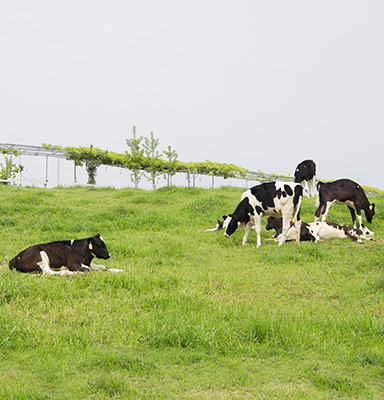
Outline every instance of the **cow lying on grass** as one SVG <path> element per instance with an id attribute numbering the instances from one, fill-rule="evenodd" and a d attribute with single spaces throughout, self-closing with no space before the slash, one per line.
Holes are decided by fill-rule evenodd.
<path id="1" fill-rule="evenodd" d="M 111 272 L 119 272 L 123 270 L 110 269 L 102 265 L 98 265 L 91 263 L 93 258 L 108 259 L 110 256 L 105 243 L 99 234 L 88 238 L 79 240 L 65 241 L 60 241 L 34 245 L 21 252 L 8 263 L 11 270 L 15 269 L 20 272 L 26 273 L 31 272 L 36 272 L 44 274 L 65 275 L 71 275 L 76 271 L 90 272 L 92 270 L 105 270 Z M 68 270 L 62 270 L 64 266 Z"/>
<path id="2" fill-rule="evenodd" d="M 300 240 L 304 241 L 307 240 L 318 242 L 324 239 L 341 238 L 349 237 L 359 243 L 363 243 L 361 239 L 373 240 L 374 233 L 366 227 L 362 227 L 361 229 L 356 229 L 344 225 L 340 225 L 329 221 L 306 223 L 302 221 Z M 282 218 L 270 217 L 269 216 L 266 228 L 268 230 L 275 229 L 277 233 L 273 236 L 278 240 L 281 236 L 282 232 Z M 288 232 L 286 240 L 296 240 L 296 232 L 291 221 L 291 227 Z"/>
<path id="3" fill-rule="evenodd" d="M 322 239 L 339 238 L 344 238 L 349 237 L 354 240 L 358 243 L 363 243 L 362 239 L 370 240 L 374 240 L 373 235 L 375 234 L 367 228 L 368 227 L 363 226 L 358 229 L 343 225 L 340 225 L 330 221 L 323 221 L 321 222 L 313 222 L 308 224 L 312 235 L 316 236 L 316 242 Z"/>
<path id="4" fill-rule="evenodd" d="M 280 239 L 282 232 L 282 227 L 283 225 L 282 218 L 269 216 L 267 222 L 266 230 L 270 230 L 274 229 L 276 232 L 274 238 Z M 317 239 L 311 232 L 308 224 L 302 221 L 301 223 L 300 236 L 300 241 L 314 241 Z M 296 240 L 297 233 L 292 221 L 290 221 L 290 227 L 287 234 L 286 241 Z"/>

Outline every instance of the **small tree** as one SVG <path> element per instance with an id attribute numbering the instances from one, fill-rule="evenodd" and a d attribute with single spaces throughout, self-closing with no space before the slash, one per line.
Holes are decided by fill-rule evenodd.
<path id="1" fill-rule="evenodd" d="M 139 182 L 143 175 L 142 168 L 143 170 L 143 157 L 144 149 L 141 149 L 141 143 L 143 139 L 143 135 L 137 138 L 136 133 L 136 126 L 132 126 L 132 133 L 133 139 L 126 139 L 126 144 L 130 149 L 130 153 L 126 151 L 126 155 L 130 155 L 129 165 L 128 168 L 132 171 L 131 180 L 135 184 L 135 188 L 138 188 Z"/>
<path id="2" fill-rule="evenodd" d="M 85 167 L 87 172 L 88 178 L 87 184 L 92 185 L 96 185 L 97 168 L 101 165 L 101 163 L 93 153 L 93 145 L 90 146 L 90 151 L 87 158 L 85 160 Z"/>
<path id="3" fill-rule="evenodd" d="M 16 150 L 10 149 L 1 149 L 2 153 L 4 157 L 4 164 L 0 163 L 0 180 L 8 180 L 13 179 L 15 178 L 17 173 L 23 171 L 23 166 L 14 164 L 13 161 L 13 156 L 18 156 L 19 154 Z M 7 182 L 2 182 L 3 184 L 7 184 Z"/>
<path id="4" fill-rule="evenodd" d="M 149 138 L 144 138 L 144 142 L 143 146 L 144 150 L 144 153 L 147 158 L 147 164 L 146 171 L 148 174 L 148 181 L 152 183 L 152 189 L 156 189 L 156 180 L 158 176 L 162 173 L 162 167 L 159 162 L 161 155 L 157 149 L 159 143 L 159 139 L 155 139 L 152 131 Z"/>
<path id="5" fill-rule="evenodd" d="M 167 186 L 171 186 L 172 184 L 172 176 L 176 174 L 176 170 L 177 160 L 178 155 L 176 151 L 171 149 L 171 148 L 170 144 L 167 151 L 163 151 L 163 152 L 166 156 L 168 160 L 166 171 L 165 170 L 166 174 L 165 174 L 167 181 Z"/>

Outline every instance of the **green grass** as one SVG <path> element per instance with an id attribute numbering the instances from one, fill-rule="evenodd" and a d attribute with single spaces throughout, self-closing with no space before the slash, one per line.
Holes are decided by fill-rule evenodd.
<path id="1" fill-rule="evenodd" d="M 56 189 L 18 188 L 0 186 L 0 229 L 0 399 L 342 399 L 381 399 L 384 395 L 384 253 L 383 194 L 374 197 L 377 212 L 370 227 L 375 233 L 376 241 L 357 244 L 348 239 L 328 241 L 324 243 L 285 243 L 281 248 L 270 239 L 271 233 L 262 229 L 262 246 L 256 250 L 256 234 L 251 231 L 247 246 L 241 246 L 242 229 L 226 240 L 221 232 L 204 232 L 206 228 L 214 227 L 218 218 L 233 211 L 240 200 L 242 189 L 227 187 L 218 189 L 164 188 L 153 191 L 82 188 Z M 105 240 L 112 257 L 102 262 L 109 267 L 124 269 L 122 274 L 111 274 L 102 271 L 63 277 L 27 275 L 8 270 L 8 261 L 20 251 L 33 244 L 57 240 L 89 237 L 99 232 Z M 332 206 L 328 219 L 344 224 L 352 224 L 347 207 Z M 304 198 L 301 216 L 305 222 L 313 221 L 316 200 Z"/>

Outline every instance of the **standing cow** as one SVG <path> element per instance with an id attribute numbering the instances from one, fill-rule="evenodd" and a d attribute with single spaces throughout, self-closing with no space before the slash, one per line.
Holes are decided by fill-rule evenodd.
<path id="1" fill-rule="evenodd" d="M 353 223 L 353 228 L 357 229 L 356 222 L 356 217 L 355 210 L 359 221 L 360 228 L 365 226 L 362 223 L 361 209 L 365 211 L 366 219 L 370 224 L 375 213 L 375 203 L 370 204 L 364 191 L 359 184 L 349 179 L 340 179 L 329 183 L 318 182 L 317 187 L 319 196 L 318 207 L 315 213 L 315 222 L 322 214 L 322 221 L 326 220 L 330 208 L 333 203 L 340 205 L 347 205 L 350 211 Z"/>
<path id="2" fill-rule="evenodd" d="M 312 160 L 304 160 L 297 166 L 294 175 L 294 180 L 296 183 L 305 184 L 305 188 L 307 192 L 307 196 L 310 197 L 315 196 L 315 190 L 316 168 L 316 163 Z"/>
<path id="3" fill-rule="evenodd" d="M 279 247 L 283 244 L 287 236 L 290 225 L 290 219 L 293 215 L 293 222 L 297 231 L 296 244 L 300 243 L 300 228 L 301 224 L 300 217 L 300 210 L 302 199 L 303 189 L 301 185 L 297 183 L 287 182 L 266 182 L 251 188 L 243 193 L 241 201 L 234 212 L 228 216 L 223 216 L 224 220 L 225 231 L 224 236 L 228 238 L 236 231 L 239 226 L 245 226 L 245 234 L 242 241 L 243 246 L 246 244 L 248 235 L 254 224 L 257 235 L 257 247 L 261 246 L 261 221 L 263 216 L 278 216 L 283 218 L 283 231 L 279 243 Z"/>

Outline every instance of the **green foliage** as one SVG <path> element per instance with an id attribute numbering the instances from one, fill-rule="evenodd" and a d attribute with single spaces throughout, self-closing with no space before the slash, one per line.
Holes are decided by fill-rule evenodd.
<path id="1" fill-rule="evenodd" d="M 152 189 L 156 189 L 156 180 L 158 176 L 162 173 L 162 166 L 163 164 L 161 159 L 160 161 L 161 153 L 158 151 L 159 139 L 155 139 L 153 132 L 150 133 L 150 138 L 145 137 L 143 145 L 144 151 L 145 156 L 146 154 L 147 162 L 147 166 L 145 169 L 149 176 L 148 180 L 152 183 Z"/>
<path id="2" fill-rule="evenodd" d="M 131 180 L 135 183 L 135 188 L 138 188 L 139 183 L 141 179 L 143 173 L 140 171 L 142 170 L 143 158 L 144 149 L 141 148 L 141 143 L 143 139 L 143 136 L 137 137 L 136 130 L 136 126 L 132 126 L 132 133 L 133 139 L 126 139 L 126 144 L 130 149 L 130 153 L 127 152 L 125 153 L 130 155 L 130 166 L 129 168 L 132 172 Z"/>
<path id="3" fill-rule="evenodd" d="M 16 150 L 9 148 L 2 148 L 1 151 L 3 155 L 4 159 L 4 164 L 0 162 L 0 180 L 4 180 L 6 181 L 15 178 L 17 173 L 21 172 L 23 170 L 23 166 L 14 164 L 13 161 L 13 156 L 18 156 L 19 154 Z"/>
<path id="4" fill-rule="evenodd" d="M 2 238 L 0 255 L 0 398 L 20 399 L 139 398 L 143 399 L 260 398 L 266 399 L 363 398 L 379 399 L 383 398 L 384 354 L 382 343 L 384 330 L 383 219 L 384 195 L 374 197 L 377 212 L 370 227 L 375 233 L 376 241 L 358 244 L 348 239 L 329 240 L 324 243 L 286 243 L 280 247 L 270 238 L 271 233 L 262 229 L 262 247 L 255 249 L 256 235 L 251 232 L 248 246 L 241 246 L 242 229 L 228 239 L 220 232 L 203 232 L 216 225 L 216 219 L 235 209 L 243 190 L 231 187 L 212 189 L 166 187 L 152 191 L 132 189 L 59 188 L 54 189 L 21 188 L 0 186 L 0 234 Z M 113 257 L 101 262 L 109 267 L 124 269 L 120 275 L 101 271 L 67 277 L 35 276 L 8 271 L 8 261 L 27 246 L 48 241 L 88 237 L 101 232 Z M 351 224 L 347 207 L 333 205 L 328 218 L 343 224 Z M 304 198 L 301 216 L 306 223 L 313 220 L 316 200 Z"/>
<path id="5" fill-rule="evenodd" d="M 176 174 L 177 170 L 176 169 L 177 163 L 177 159 L 178 155 L 176 151 L 172 149 L 170 145 L 169 145 L 167 150 L 162 152 L 164 153 L 164 154 L 167 158 L 168 163 L 165 172 L 164 170 L 167 181 L 167 186 L 171 186 L 172 184 L 172 176 Z"/>
<path id="6" fill-rule="evenodd" d="M 229 164 L 213 162 L 208 160 L 204 162 L 182 162 L 177 160 L 177 154 L 169 145 L 167 150 L 162 153 L 168 158 L 165 160 L 161 159 L 161 153 L 158 151 L 159 139 L 155 139 L 152 131 L 150 138 L 137 137 L 136 132 L 136 127 L 133 126 L 133 139 L 125 139 L 130 151 L 123 154 L 107 151 L 92 147 L 62 147 L 49 144 L 42 144 L 47 148 L 60 149 L 67 152 L 67 159 L 75 161 L 76 166 L 82 166 L 87 162 L 94 161 L 97 166 L 101 165 L 114 166 L 128 169 L 132 171 L 132 179 L 135 184 L 135 188 L 137 188 L 144 172 L 148 173 L 152 187 L 156 187 L 156 179 L 162 174 L 167 174 L 169 184 L 171 181 L 171 177 L 176 173 L 184 173 L 187 175 L 188 185 L 195 187 L 196 178 L 200 175 L 206 175 L 216 177 L 222 177 L 226 179 L 234 177 L 239 178 L 246 178 L 248 173 L 248 169 Z M 268 175 L 261 173 L 261 180 Z M 280 178 L 280 175 L 273 175 Z"/>

